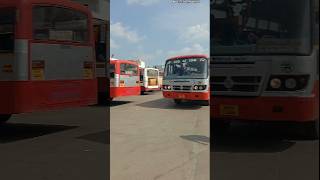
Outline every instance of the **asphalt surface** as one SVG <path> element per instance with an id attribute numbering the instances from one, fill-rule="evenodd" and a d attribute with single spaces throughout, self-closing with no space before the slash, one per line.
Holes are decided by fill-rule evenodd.
<path id="1" fill-rule="evenodd" d="M 213 133 L 211 147 L 211 179 L 216 180 L 319 180 L 319 141 L 306 138 L 301 135 L 301 129 L 296 125 L 284 123 L 285 124 L 266 124 L 238 123 L 233 125 L 230 131 L 224 134 L 220 133 Z"/>
<path id="2" fill-rule="evenodd" d="M 108 154 L 111 153 L 111 180 L 208 180 L 211 172 L 211 179 L 218 180 L 313 180 L 319 179 L 319 141 L 315 140 L 302 138 L 295 129 L 284 124 L 234 124 L 228 134 L 215 133 L 209 140 L 209 107 L 191 103 L 186 103 L 180 106 L 175 105 L 171 100 L 163 99 L 160 92 L 140 96 L 120 98 L 111 103 L 111 138 L 111 146 L 109 146 L 108 137 L 109 132 L 107 127 L 108 107 L 104 106 L 95 106 L 27 114 L 15 115 L 8 124 L 0 126 L 0 180 L 19 180 L 23 179 L 42 180 L 105 180 L 109 177 Z M 211 138 L 211 152 L 209 154 L 209 142 Z M 209 158 L 212 164 L 209 170 Z"/>
<path id="3" fill-rule="evenodd" d="M 111 105 L 111 180 L 209 180 L 209 107 L 200 104 L 186 103 L 180 106 L 175 105 L 172 100 L 164 99 L 160 92 L 156 92 L 141 96 L 121 98 L 114 101 Z"/>
<path id="4" fill-rule="evenodd" d="M 20 179 L 33 180 L 106 180 L 108 176 L 108 151 L 109 145 L 108 139 L 107 120 L 108 108 L 101 106 L 93 106 L 89 107 L 77 108 L 46 112 L 16 115 L 6 125 L 0 126 L 0 180 L 22 180 Z"/>

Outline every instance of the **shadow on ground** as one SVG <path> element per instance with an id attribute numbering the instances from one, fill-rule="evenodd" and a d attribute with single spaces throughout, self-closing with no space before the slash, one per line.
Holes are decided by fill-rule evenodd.
<path id="1" fill-rule="evenodd" d="M 271 153 L 280 152 L 284 151 L 295 145 L 297 141 L 310 141 L 310 139 L 303 137 L 300 133 L 299 129 L 294 125 L 286 123 L 258 123 L 254 124 L 250 123 L 240 123 L 232 125 L 229 131 L 225 132 L 211 132 L 211 152 L 238 152 L 259 153 L 263 152 L 267 153 Z M 211 130 L 213 129 L 211 126 Z"/>
<path id="2" fill-rule="evenodd" d="M 82 139 L 85 140 L 99 143 L 104 144 L 110 144 L 110 131 L 108 130 L 106 130 L 101 132 L 95 133 L 94 133 L 78 137 L 78 139 Z"/>
<path id="3" fill-rule="evenodd" d="M 127 104 L 132 103 L 132 101 L 111 101 L 113 102 L 109 102 L 108 106 L 112 107 L 119 106 Z"/>
<path id="4" fill-rule="evenodd" d="M 199 135 L 185 135 L 183 136 L 179 136 L 183 139 L 194 142 L 199 143 L 205 145 L 209 145 L 210 141 L 210 138 L 205 136 Z"/>
<path id="5" fill-rule="evenodd" d="M 154 100 L 146 102 L 139 104 L 136 105 L 138 106 L 148 108 L 164 109 L 187 110 L 194 110 L 202 108 L 201 104 L 200 104 L 197 102 L 184 102 L 178 105 L 177 105 L 172 101 L 174 100 L 164 99 L 166 98 L 162 98 L 160 99 Z"/>
<path id="6" fill-rule="evenodd" d="M 12 123 L 7 123 L 9 124 L 4 124 L 0 126 L 0 144 L 10 143 L 22 140 L 34 138 L 43 136 L 51 134 L 69 130 L 76 128 L 77 128 L 77 126 L 73 126 L 55 125 L 35 124 Z"/>

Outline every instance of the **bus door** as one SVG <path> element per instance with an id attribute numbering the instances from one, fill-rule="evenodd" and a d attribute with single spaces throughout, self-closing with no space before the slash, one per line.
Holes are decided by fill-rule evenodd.
<path id="1" fill-rule="evenodd" d="M 107 74 L 107 65 L 108 67 L 107 57 L 110 55 L 107 55 L 108 51 L 107 43 L 107 24 L 105 21 L 101 20 L 95 19 L 94 31 L 95 37 L 95 44 L 96 62 L 97 60 L 96 67 L 96 74 L 98 82 L 98 96 L 99 102 L 103 103 L 104 102 L 108 99 L 109 93 L 108 81 Z"/>
<path id="2" fill-rule="evenodd" d="M 16 10 L 13 8 L 3 8 L 2 9 L 0 5 L 0 69 L 0 120 L 7 120 L 10 116 L 11 112 L 10 111 L 13 105 L 12 98 L 8 93 L 12 91 L 12 87 L 11 87 L 9 82 L 14 80 L 18 78 L 17 76 L 18 74 L 14 72 L 16 61 L 14 57 L 15 56 L 14 52 L 15 52 L 14 48 L 15 40 L 15 34 Z"/>

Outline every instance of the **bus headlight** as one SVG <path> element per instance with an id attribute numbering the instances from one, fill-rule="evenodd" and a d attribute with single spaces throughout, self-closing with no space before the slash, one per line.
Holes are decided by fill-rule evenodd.
<path id="1" fill-rule="evenodd" d="M 163 89 L 166 90 L 171 90 L 171 86 L 169 85 L 163 85 Z"/>
<path id="2" fill-rule="evenodd" d="M 282 83 L 281 79 L 277 78 L 275 78 L 271 80 L 270 83 L 271 88 L 275 89 L 279 89 L 281 87 Z"/>
<path id="3" fill-rule="evenodd" d="M 193 90 L 201 90 L 199 91 L 204 90 L 205 90 L 207 86 L 205 85 L 195 85 L 193 88 Z"/>
<path id="4" fill-rule="evenodd" d="M 290 78 L 286 80 L 285 83 L 285 87 L 289 89 L 295 89 L 297 86 L 297 82 L 294 78 Z"/>
<path id="5" fill-rule="evenodd" d="M 297 91 L 305 89 L 307 87 L 310 77 L 310 75 L 274 75 L 273 77 L 272 75 L 269 81 L 269 85 L 267 89 L 267 91 Z"/>

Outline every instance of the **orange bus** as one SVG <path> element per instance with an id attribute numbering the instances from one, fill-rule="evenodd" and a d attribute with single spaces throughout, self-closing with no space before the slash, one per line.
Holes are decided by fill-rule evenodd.
<path id="1" fill-rule="evenodd" d="M 86 7 L 68 0 L 0 0 L 0 121 L 3 122 L 8 120 L 12 114 L 15 114 L 69 107 L 91 105 L 97 103 L 97 83 L 95 75 L 95 63 L 94 42 L 92 26 L 92 17 L 90 12 Z"/>
<path id="2" fill-rule="evenodd" d="M 140 76 L 139 65 L 137 62 L 128 60 L 123 60 L 113 59 L 114 58 L 110 59 L 109 71 L 110 75 L 110 100 L 117 97 L 126 96 L 131 96 L 140 95 Z"/>

